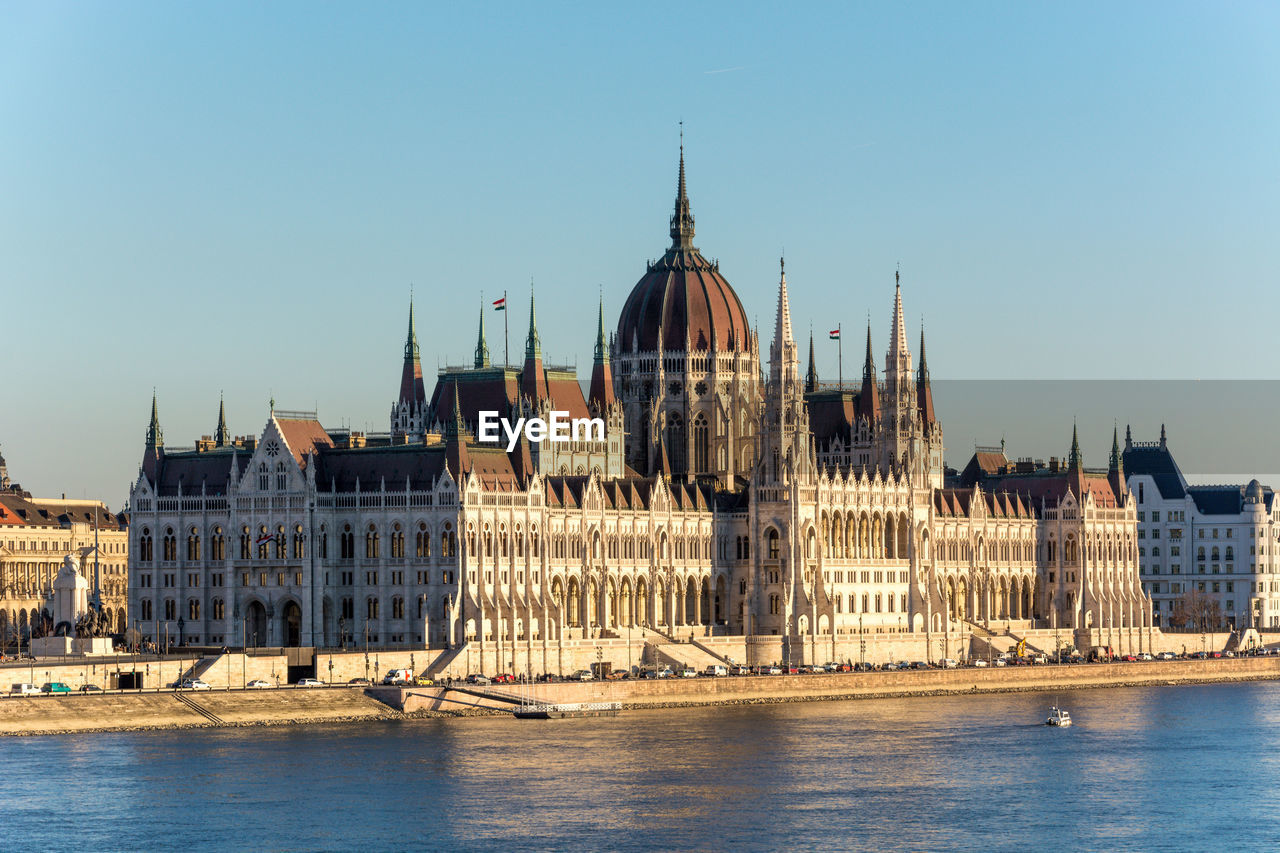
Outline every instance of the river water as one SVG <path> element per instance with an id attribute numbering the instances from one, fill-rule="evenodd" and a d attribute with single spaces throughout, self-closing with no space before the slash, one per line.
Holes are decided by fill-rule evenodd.
<path id="1" fill-rule="evenodd" d="M 481 718 L 291 727 L 70 735 L 0 739 L 0 846 L 4 849 L 119 850 L 445 850 L 889 850 L 1274 850 L 1280 842 L 1280 682 L 1221 686 L 1162 687 L 624 712 L 619 718 L 545 721 Z M 1057 730 L 1042 725 L 1048 706 L 1057 700 L 1072 712 L 1076 726 Z"/>

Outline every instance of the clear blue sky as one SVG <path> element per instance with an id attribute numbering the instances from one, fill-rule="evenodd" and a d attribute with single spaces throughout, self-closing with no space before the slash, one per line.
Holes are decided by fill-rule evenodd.
<path id="1" fill-rule="evenodd" d="M 696 236 L 770 335 L 778 257 L 785 249 L 795 325 L 847 328 L 846 374 L 856 371 L 868 311 L 882 366 L 897 263 L 913 341 L 923 315 L 935 378 L 1270 378 L 1280 295 L 1280 65 L 1274 56 L 1280 9 L 1275 3 L 1113 3 L 711 4 L 247 4 L 11 2 L 0 8 L 0 314 L 4 337 L 0 441 L 13 476 L 36 493 L 100 496 L 119 507 L 137 470 L 154 385 L 168 444 L 187 445 L 213 429 L 221 391 L 235 433 L 259 432 L 273 392 L 280 408 L 318 408 L 323 422 L 384 430 L 398 377 L 410 285 L 415 288 L 425 370 L 470 358 L 479 303 L 510 291 L 513 353 L 523 342 L 529 278 L 537 284 L 541 336 L 549 358 L 589 366 L 598 292 L 612 321 L 648 259 L 664 251 L 675 180 L 678 120 L 683 119 Z M 1087 455 L 1101 463 L 1113 419 L 1134 420 L 1147 437 L 1177 413 L 1096 412 L 1069 400 L 1063 410 L 1082 415 Z M 989 436 L 948 435 L 948 462 L 962 465 L 972 442 L 1017 433 L 1015 405 L 992 412 Z M 1063 453 L 1067 436 L 1021 436 L 1018 452 Z M 819 369 L 835 375 L 835 345 L 819 339 Z M 491 325 L 490 348 L 501 353 L 500 326 Z"/>

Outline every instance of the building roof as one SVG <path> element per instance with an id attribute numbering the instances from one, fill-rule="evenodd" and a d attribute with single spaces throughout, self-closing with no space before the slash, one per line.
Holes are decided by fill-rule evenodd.
<path id="1" fill-rule="evenodd" d="M 1152 478 L 1162 498 L 1168 501 L 1185 498 L 1185 479 L 1167 447 L 1152 444 L 1127 446 L 1122 455 L 1122 463 L 1126 479 L 1135 475 L 1146 475 Z"/>
<path id="2" fill-rule="evenodd" d="M 1198 513 L 1203 516 L 1219 515 L 1224 516 L 1238 516 L 1245 508 L 1246 487 L 1236 485 L 1211 485 L 1209 486 L 1191 486 L 1186 489 L 1186 493 L 1194 501 Z M 1262 502 L 1269 512 L 1275 496 L 1273 488 L 1259 485 L 1262 495 Z M 1249 486 L 1258 484 L 1254 479 Z"/>
<path id="3" fill-rule="evenodd" d="M 128 525 L 125 515 L 111 513 L 104 505 L 96 501 L 32 498 L 10 492 L 0 494 L 0 527 L 66 527 L 73 523 L 81 523 L 107 530 L 120 530 Z"/>

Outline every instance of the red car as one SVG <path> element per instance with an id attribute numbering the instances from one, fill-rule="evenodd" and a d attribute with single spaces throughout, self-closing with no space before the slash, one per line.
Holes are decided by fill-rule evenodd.
<path id="1" fill-rule="evenodd" d="M 1121 660 L 1127 662 L 1137 662 L 1138 658 L 1132 654 L 1126 654 L 1121 657 Z"/>

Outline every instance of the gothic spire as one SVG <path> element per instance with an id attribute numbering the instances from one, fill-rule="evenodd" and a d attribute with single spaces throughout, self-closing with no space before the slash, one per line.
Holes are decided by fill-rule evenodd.
<path id="1" fill-rule="evenodd" d="M 474 368 L 481 368 L 490 366 L 489 350 L 487 344 L 485 333 L 485 325 L 484 321 L 485 307 L 482 298 L 479 315 L 479 322 L 478 337 L 474 357 Z"/>
<path id="2" fill-rule="evenodd" d="M 609 363 L 609 352 L 603 319 L 603 301 L 601 295 L 598 318 L 598 328 L 592 374 L 588 398 L 588 402 L 602 412 L 616 402 L 611 369 Z"/>
<path id="3" fill-rule="evenodd" d="M 891 369 L 895 367 L 895 360 L 903 356 L 909 357 L 909 353 L 905 333 L 900 284 L 900 274 L 895 271 L 895 298 L 893 322 L 891 329 L 889 347 L 889 361 L 885 367 Z"/>
<path id="4" fill-rule="evenodd" d="M 775 341 L 780 345 L 784 344 L 794 346 L 785 273 L 785 259 L 780 257 L 780 279 L 777 311 L 775 323 Z"/>
<path id="5" fill-rule="evenodd" d="M 872 346 L 871 323 L 868 320 L 866 340 L 866 351 L 864 364 L 863 377 L 864 383 L 869 380 L 875 382 L 875 368 Z"/>
<path id="6" fill-rule="evenodd" d="M 920 363 L 917 375 L 916 395 L 918 408 L 922 424 L 927 426 L 937 421 L 932 399 L 930 379 L 925 352 L 925 341 L 924 328 L 922 322 L 920 342 Z"/>
<path id="7" fill-rule="evenodd" d="M 880 411 L 877 380 L 872 347 L 870 319 L 868 319 L 866 346 L 866 350 L 861 388 L 858 397 L 858 415 L 873 422 L 879 419 Z"/>
<path id="8" fill-rule="evenodd" d="M 601 295 L 599 303 L 597 340 L 596 341 L 594 355 L 594 362 L 600 364 L 609 364 L 609 350 L 605 330 L 603 318 L 603 300 Z"/>
<path id="9" fill-rule="evenodd" d="M 1118 438 L 1118 425 L 1113 428 L 1113 444 L 1109 464 L 1109 471 L 1114 472 L 1122 471 L 1122 460 Z"/>
<path id="10" fill-rule="evenodd" d="M 147 431 L 146 444 L 147 449 L 155 449 L 163 446 L 163 437 L 158 418 L 158 412 L 156 395 L 153 389 L 153 398 L 152 402 L 150 423 Z"/>
<path id="11" fill-rule="evenodd" d="M 689 200 L 687 196 L 683 150 L 683 132 L 681 127 L 681 134 L 678 181 L 674 212 L 670 221 L 670 233 L 673 249 L 693 249 L 692 240 L 695 232 L 694 225 L 694 218 L 691 212 Z"/>
<path id="12" fill-rule="evenodd" d="M 220 400 L 218 422 L 214 438 L 215 447 L 227 447 L 230 443 L 230 435 L 226 423 L 224 402 L 220 393 Z"/>
<path id="13" fill-rule="evenodd" d="M 425 405 L 426 398 L 414 321 L 413 299 L 411 295 L 409 310 L 408 328 L 404 350 L 404 357 L 399 402 L 411 405 Z"/>
<path id="14" fill-rule="evenodd" d="M 541 356 L 540 339 L 537 331 L 534 295 L 533 290 L 531 285 L 530 300 L 530 304 L 529 327 L 526 340 L 526 361 L 533 360 L 540 360 Z"/>
<path id="15" fill-rule="evenodd" d="M 1078 439 L 1078 430 L 1077 426 L 1073 421 L 1073 435 L 1068 464 L 1070 469 L 1077 469 L 1082 467 L 1082 457 L 1079 446 Z"/>
<path id="16" fill-rule="evenodd" d="M 810 334 L 808 360 L 808 368 L 805 380 L 805 392 L 810 393 L 816 391 L 819 381 L 815 362 L 813 333 L 811 327 Z"/>

